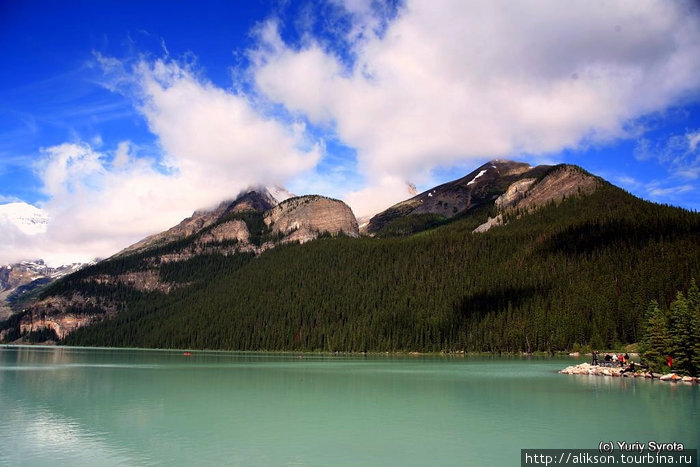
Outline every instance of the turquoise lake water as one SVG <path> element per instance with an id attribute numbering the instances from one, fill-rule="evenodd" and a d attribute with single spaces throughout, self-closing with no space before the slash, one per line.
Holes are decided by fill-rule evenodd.
<path id="1" fill-rule="evenodd" d="M 557 370 L 576 362 L 568 358 L 474 358 L 343 356 L 195 352 L 189 358 L 179 351 L 27 347 L 0 347 L 0 466 L 464 466 L 496 466 L 519 465 L 521 448 L 596 448 L 601 441 L 681 442 L 691 449 L 700 447 L 700 392 L 698 386 L 642 380 L 556 374 Z"/>

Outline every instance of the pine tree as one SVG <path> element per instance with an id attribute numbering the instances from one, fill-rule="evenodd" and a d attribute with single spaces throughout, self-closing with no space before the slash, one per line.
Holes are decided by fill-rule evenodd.
<path id="1" fill-rule="evenodd" d="M 694 376 L 700 376 L 700 291 L 694 279 L 693 279 L 688 290 L 687 298 L 689 311 L 691 315 L 691 332 L 692 354 L 691 360 Z"/>
<path id="2" fill-rule="evenodd" d="M 670 310 L 670 328 L 671 334 L 670 339 L 671 347 L 670 352 L 674 359 L 673 370 L 683 374 L 689 374 L 694 373 L 692 361 L 694 342 L 692 342 L 692 315 L 686 299 L 682 292 L 678 292 L 676 299 L 671 303 Z"/>
<path id="3" fill-rule="evenodd" d="M 666 317 L 656 301 L 652 299 L 647 310 L 647 324 L 644 342 L 643 343 L 643 356 L 652 370 L 658 371 L 664 367 L 668 353 L 670 345 L 667 322 Z"/>

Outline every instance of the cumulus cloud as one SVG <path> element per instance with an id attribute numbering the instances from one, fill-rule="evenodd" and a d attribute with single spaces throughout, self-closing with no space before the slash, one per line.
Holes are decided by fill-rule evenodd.
<path id="1" fill-rule="evenodd" d="M 197 78 L 188 70 L 173 62 L 156 61 L 153 65 L 141 61 L 136 70 L 143 92 L 142 110 L 152 131 L 157 135 L 170 164 L 180 172 L 195 173 L 200 177 L 211 178 L 214 183 L 224 182 L 228 186 L 233 182 L 248 184 L 266 181 L 278 182 L 315 165 L 320 155 L 318 146 L 304 140 L 304 127 L 302 123 L 290 124 L 264 116 L 247 96 L 224 90 Z M 217 176 L 223 173 L 226 177 Z"/>
<path id="2" fill-rule="evenodd" d="M 44 148 L 36 166 L 47 200 L 41 207 L 49 214 L 50 220 L 46 234 L 28 237 L 10 229 L 3 229 L 0 244 L 0 264 L 18 259 L 42 257 L 55 263 L 70 258 L 85 259 L 108 256 L 149 234 L 166 229 L 191 214 L 194 209 L 211 206 L 253 184 L 277 183 L 314 167 L 320 156 L 319 146 L 308 141 L 302 123 L 278 121 L 257 110 L 247 96 L 218 88 L 199 76 L 190 68 L 171 60 L 141 61 L 126 72 L 118 61 L 104 59 L 115 89 L 132 98 L 158 140 L 162 153 L 157 159 L 145 157 L 129 140 L 119 143 L 116 148 L 98 148 L 81 141 Z"/>
<path id="3" fill-rule="evenodd" d="M 662 187 L 656 186 L 653 184 L 648 187 L 648 191 L 651 196 L 655 198 L 664 197 L 685 193 L 693 191 L 693 186 L 688 184 L 684 185 L 675 186 L 669 187 Z"/>
<path id="4" fill-rule="evenodd" d="M 366 187 L 358 190 L 349 191 L 343 199 L 352 207 L 354 212 L 360 217 L 368 217 L 377 212 L 377 206 L 384 207 L 390 206 L 406 199 L 414 195 L 411 188 L 413 185 L 400 177 L 390 175 L 386 175 L 381 177 L 374 177 L 372 183 Z"/>
<path id="5" fill-rule="evenodd" d="M 284 42 L 273 19 L 258 30 L 259 46 L 250 52 L 256 85 L 266 96 L 318 124 L 332 128 L 343 142 L 357 149 L 359 168 L 369 181 L 367 194 L 387 185 L 386 176 L 412 180 L 435 168 L 469 160 L 528 154 L 539 155 L 627 136 L 627 126 L 634 118 L 663 109 L 696 90 L 700 84 L 700 23 L 691 3 L 651 1 L 590 2 L 586 1 L 556 2 L 465 2 L 460 0 L 431 2 L 409 0 L 386 27 L 377 27 L 377 10 L 370 14 L 372 2 L 342 1 L 352 22 L 343 45 L 349 52 L 344 54 L 321 40 L 306 39 L 301 45 Z M 349 65 L 345 55 L 353 56 Z"/>

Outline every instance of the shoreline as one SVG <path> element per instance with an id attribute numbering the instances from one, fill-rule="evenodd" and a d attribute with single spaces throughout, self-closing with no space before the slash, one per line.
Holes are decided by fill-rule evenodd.
<path id="1" fill-rule="evenodd" d="M 623 367 L 594 366 L 589 363 L 583 363 L 570 366 L 559 371 L 560 374 L 600 376 L 627 378 L 657 379 L 661 381 L 673 382 L 675 383 L 680 382 L 690 384 L 700 384 L 698 377 L 682 376 L 673 373 L 661 374 L 643 370 L 631 370 L 629 366 Z"/>
<path id="2" fill-rule="evenodd" d="M 79 346 L 69 345 L 47 341 L 35 343 L 14 341 L 6 343 L 0 343 L 0 348 L 23 347 L 66 348 L 84 349 L 127 350 L 150 350 L 176 352 L 209 353 L 217 352 L 230 353 L 289 354 L 339 356 L 343 355 L 356 356 L 384 356 L 388 355 L 414 357 L 425 356 L 460 357 L 470 357 L 474 356 L 489 357 L 516 357 L 527 358 L 536 357 L 577 359 L 581 357 L 567 351 L 547 352 L 549 351 L 518 352 L 436 351 L 431 352 L 425 351 L 398 350 L 390 351 L 339 351 L 317 350 L 271 350 L 267 349 L 253 350 L 212 349 L 188 348 L 140 347 Z"/>

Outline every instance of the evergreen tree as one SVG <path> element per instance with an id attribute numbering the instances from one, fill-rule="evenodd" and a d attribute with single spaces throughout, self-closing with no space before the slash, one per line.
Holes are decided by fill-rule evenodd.
<path id="1" fill-rule="evenodd" d="M 700 291 L 694 279 L 693 279 L 688 290 L 687 298 L 689 311 L 691 315 L 691 331 L 692 353 L 691 361 L 693 368 L 693 374 L 696 376 L 700 376 Z"/>
<path id="2" fill-rule="evenodd" d="M 644 343 L 643 344 L 643 357 L 649 365 L 652 370 L 658 371 L 665 367 L 667 357 L 670 345 L 667 320 L 664 313 L 655 300 L 651 300 L 647 312 L 648 317 Z"/>
<path id="3" fill-rule="evenodd" d="M 670 352 L 674 359 L 673 367 L 673 371 L 683 374 L 690 374 L 695 372 L 692 364 L 694 343 L 692 339 L 692 315 L 689 307 L 688 302 L 682 292 L 678 292 L 676 299 L 671 303 L 670 310 L 670 339 L 671 347 Z"/>

